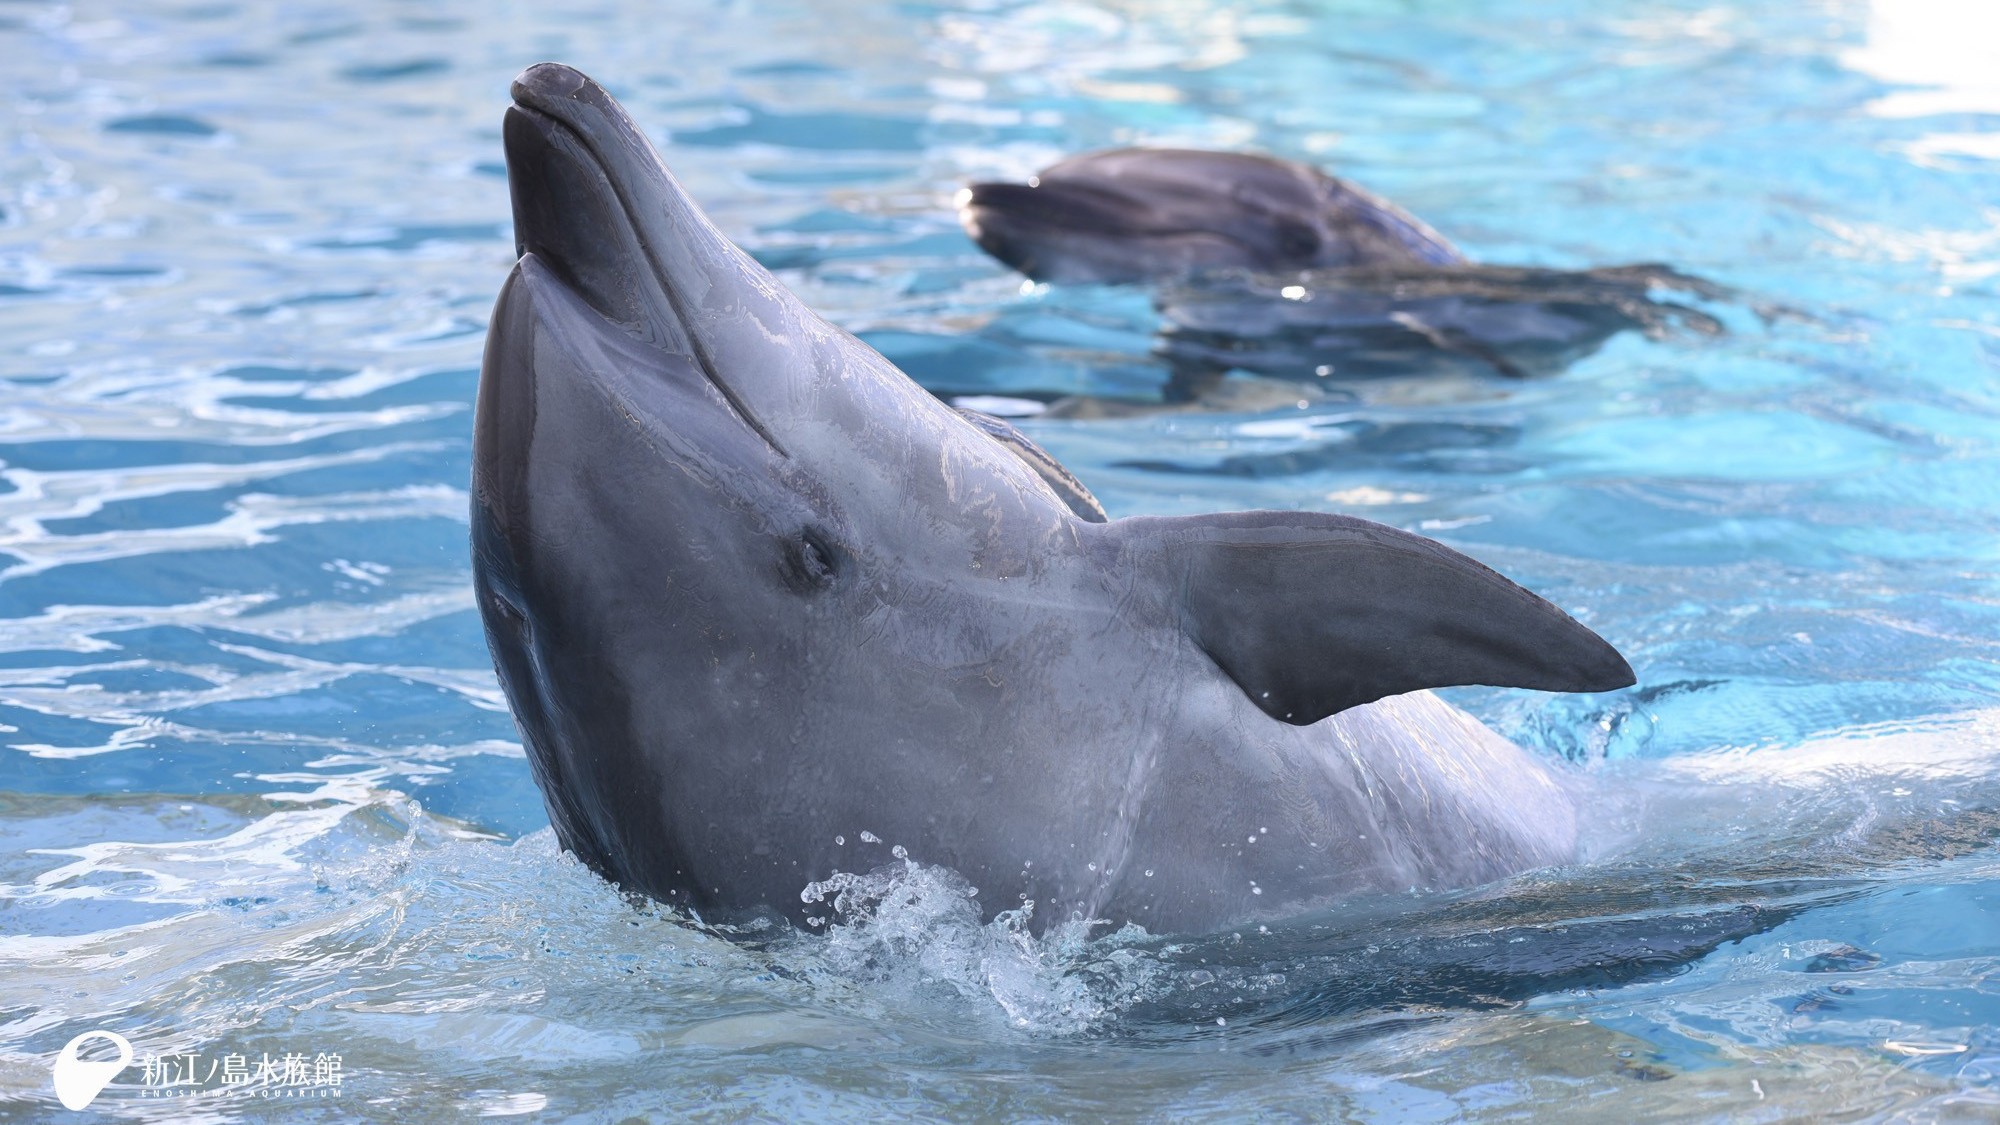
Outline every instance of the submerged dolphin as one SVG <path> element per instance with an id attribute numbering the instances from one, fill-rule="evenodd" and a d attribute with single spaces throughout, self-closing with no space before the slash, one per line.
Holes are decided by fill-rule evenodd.
<path id="1" fill-rule="evenodd" d="M 1071 157 L 1041 171 L 1026 184 L 991 182 L 973 184 L 959 194 L 959 217 L 969 236 L 990 254 L 1037 281 L 1116 284 L 1161 281 L 1227 270 L 1278 272 L 1310 269 L 1464 265 L 1469 260 L 1433 229 L 1389 201 L 1311 167 L 1259 155 L 1198 150 L 1130 148 Z"/>
<path id="2" fill-rule="evenodd" d="M 1472 884 L 1569 856 L 1576 826 L 1572 792 L 1545 764 L 1418 688 L 1473 683 L 1598 692 L 1633 682 L 1617 651 L 1547 602 L 1441 544 L 1366 521 L 1304 511 L 1107 520 L 1082 486 L 1011 427 L 951 410 L 853 337 L 824 323 L 714 228 L 671 176 L 637 126 L 597 84 L 570 68 L 541 63 L 517 78 L 504 129 L 519 256 L 491 318 L 475 421 L 472 521 L 474 580 L 491 651 L 561 844 L 623 887 L 720 915 L 773 910 L 803 920 L 806 882 L 881 859 L 860 849 L 864 831 L 970 879 L 990 914 L 1033 899 L 1041 920 L 1078 914 L 1182 932 L 1300 911 L 1360 890 Z"/>
<path id="3" fill-rule="evenodd" d="M 1139 148 L 1091 153 L 1058 162 L 1023 184 L 995 182 L 973 184 L 958 196 L 961 225 L 984 251 L 1037 281 L 1160 284 L 1157 304 L 1171 328 L 1162 343 L 1184 381 L 1206 367 L 1297 377 L 1385 374 L 1453 359 L 1512 377 L 1551 371 L 1589 352 L 1618 331 L 1634 329 L 1657 337 L 1677 325 L 1708 336 L 1722 332 L 1721 322 L 1697 309 L 1654 297 L 1654 290 L 1670 289 L 1713 300 L 1734 296 L 1728 289 L 1657 264 L 1566 270 L 1475 264 L 1437 232 L 1400 207 L 1309 166 L 1258 155 L 1194 150 Z"/>

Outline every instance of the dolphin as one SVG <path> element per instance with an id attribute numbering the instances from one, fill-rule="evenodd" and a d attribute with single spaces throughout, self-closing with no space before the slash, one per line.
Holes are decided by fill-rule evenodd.
<path id="1" fill-rule="evenodd" d="M 1388 200 L 1315 168 L 1262 155 L 1167 148 L 1129 148 L 1080 155 L 1054 164 L 1022 183 L 978 182 L 958 193 L 957 204 L 962 228 L 987 253 L 1038 282 L 1156 285 L 1156 305 L 1168 325 L 1160 348 L 1175 368 L 1174 398 L 1231 368 L 1290 378 L 1400 374 L 1416 369 L 1463 367 L 1515 377 L 1552 373 L 1628 329 L 1658 338 L 1678 329 L 1712 337 L 1725 331 L 1720 320 L 1696 308 L 1653 295 L 1667 289 L 1714 301 L 1737 297 L 1727 288 L 1655 263 L 1571 270 L 1476 263 L 1431 227 Z"/>
<path id="2" fill-rule="evenodd" d="M 1045 168 L 1025 183 L 981 182 L 962 189 L 957 199 L 960 223 L 979 247 L 1036 281 L 1119 284 L 1156 281 L 1229 270 L 1280 272 L 1311 269 L 1464 265 L 1469 259 L 1441 235 L 1402 208 L 1353 184 L 1305 165 L 1256 154 L 1165 148 L 1127 148 L 1079 155 Z"/>
<path id="3" fill-rule="evenodd" d="M 494 663 L 561 846 L 617 885 L 716 919 L 778 917 L 810 924 L 807 882 L 879 863 L 888 844 L 969 879 L 989 916 L 1031 903 L 1036 925 L 1076 916 L 1188 933 L 1314 909 L 1362 891 L 1471 885 L 1571 857 L 1579 796 L 1565 775 L 1421 689 L 1469 683 L 1598 692 L 1634 682 L 1616 649 L 1549 603 L 1443 544 L 1360 519 L 1303 510 L 1108 519 L 1080 482 L 1014 428 L 947 407 L 854 337 L 825 323 L 710 224 L 624 109 L 577 70 L 545 62 L 518 76 L 503 125 L 518 256 L 490 320 L 475 413 L 470 536 L 476 597 Z"/>

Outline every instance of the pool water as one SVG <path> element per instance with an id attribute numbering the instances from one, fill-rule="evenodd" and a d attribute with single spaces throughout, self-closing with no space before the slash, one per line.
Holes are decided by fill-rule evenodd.
<path id="1" fill-rule="evenodd" d="M 136 1058 L 90 1108 L 117 1118 L 1079 1117 L 1977 1119 L 2000 1114 L 2000 674 L 2000 89 L 1988 56 L 2000 19 L 1977 3 L 1440 3 L 1292 0 L 374 4 L 7 3 L 0 14 L 0 792 L 0 1116 L 60 1117 L 50 1065 L 73 1035 L 101 1027 L 128 1037 Z M 1263 507 L 1347 511 L 1446 539 L 1569 608 L 1632 658 L 1639 685 L 1600 697 L 1463 689 L 1449 697 L 1537 752 L 1572 763 L 1599 792 L 1579 864 L 1457 894 L 1392 896 L 1287 927 L 1191 942 L 1090 926 L 982 925 L 954 873 L 857 846 L 846 921 L 829 936 L 724 933 L 621 896 L 557 851 L 488 660 L 470 592 L 466 537 L 470 409 L 487 311 L 512 258 L 499 126 L 510 76 L 540 58 L 578 65 L 625 100 L 714 219 L 813 305 L 942 394 L 1002 401 L 1119 516 Z M 1235 397 L 1201 410 L 1165 405 L 1156 313 L 1142 290 L 1024 286 L 965 239 L 949 209 L 962 182 L 1025 175 L 1069 152 L 1127 143 L 1249 147 L 1321 164 L 1403 204 L 1481 261 L 1561 267 L 1660 261 L 1753 295 L 1703 307 L 1731 328 L 1724 338 L 1620 336 L 1552 378 L 1231 379 Z M 236 1054 L 320 1066 L 236 1087 L 212 1067 Z"/>

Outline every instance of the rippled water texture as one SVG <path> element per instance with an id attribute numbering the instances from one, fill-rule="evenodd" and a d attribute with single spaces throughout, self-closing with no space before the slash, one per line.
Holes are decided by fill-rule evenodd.
<path id="1" fill-rule="evenodd" d="M 2000 1116 L 2000 862 L 1990 847 L 2000 789 L 2000 102 L 1991 11 L 1977 3 L 1533 3 L 1097 2 L 240 5 L 0 2 L 0 1113 L 58 1116 L 49 1064 L 72 1035 L 103 1026 L 146 1055 L 340 1055 L 340 1099 L 156 1098 L 136 1060 L 93 1107 L 115 1117 L 611 1117 L 756 1110 L 775 1117 L 1237 1115 L 1638 1119 L 1656 1115 Z M 1462 690 L 1455 701 L 1598 785 L 1588 862 L 1468 893 L 1371 902 L 1290 928 L 1187 944 L 1087 927 L 981 926 L 962 882 L 861 840 L 834 936 L 735 935 L 627 902 L 555 850 L 470 608 L 465 519 L 471 401 L 486 312 L 512 257 L 498 127 L 510 76 L 543 57 L 580 65 L 625 98 L 717 221 L 816 306 L 942 393 L 1088 406 L 1020 420 L 1121 515 L 1267 507 L 1349 511 L 1446 538 L 1574 610 L 1631 655 L 1640 685 L 1605 697 Z M 1621 336 L 1553 378 L 1232 379 L 1228 410 L 1165 410 L 1150 301 L 1132 289 L 1025 289 L 959 233 L 948 202 L 966 179 L 1023 176 L 1066 152 L 1130 142 L 1253 147 L 1324 164 L 1406 205 L 1480 260 L 1547 267 L 1660 261 L 1804 313 L 1770 322 L 1720 302 L 1725 338 Z"/>

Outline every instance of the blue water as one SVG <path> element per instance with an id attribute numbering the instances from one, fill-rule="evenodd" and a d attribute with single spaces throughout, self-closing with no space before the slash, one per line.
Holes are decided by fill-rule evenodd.
<path id="1" fill-rule="evenodd" d="M 340 1055 L 339 1097 L 273 1099 L 148 1083 L 137 1060 L 92 1107 L 119 1118 L 767 1115 L 780 1118 L 1242 1116 L 1966 1119 L 2000 1117 L 2000 808 L 2000 95 L 1988 54 L 2000 27 L 1978 4 L 1224 2 L 680 3 L 676 4 L 0 4 L 0 1114 L 59 1118 L 49 1066 L 72 1035 L 108 1027 L 148 1056 Z M 1631 656 L 1639 686 L 1603 697 L 1460 690 L 1456 703 L 1602 783 L 1586 861 L 1464 896 L 1369 904 L 1312 929 L 1187 946 L 1073 927 L 1043 939 L 976 921 L 948 871 L 895 863 L 853 891 L 876 906 L 829 937 L 726 940 L 685 918 L 628 902 L 555 850 L 469 600 L 465 518 L 470 408 L 487 309 L 512 257 L 498 127 L 510 76 L 543 57 L 579 65 L 624 98 L 713 217 L 813 305 L 941 392 L 1069 402 L 1019 421 L 1122 515 L 1268 507 L 1348 511 L 1445 538 L 1573 610 Z M 1724 339 L 1620 337 L 1552 379 L 1407 378 L 1305 387 L 1236 376 L 1220 409 L 1162 409 L 1155 315 L 1142 291 L 1025 287 L 962 237 L 948 203 L 965 180 L 1022 176 L 1070 151 L 1139 142 L 1256 148 L 1322 164 L 1400 202 L 1481 260 L 1553 266 L 1663 261 L 1801 312 L 1769 323 L 1726 304 Z M 1470 975 L 1467 966 L 1624 926 L 1719 939 L 1707 956 L 1637 977 Z"/>

